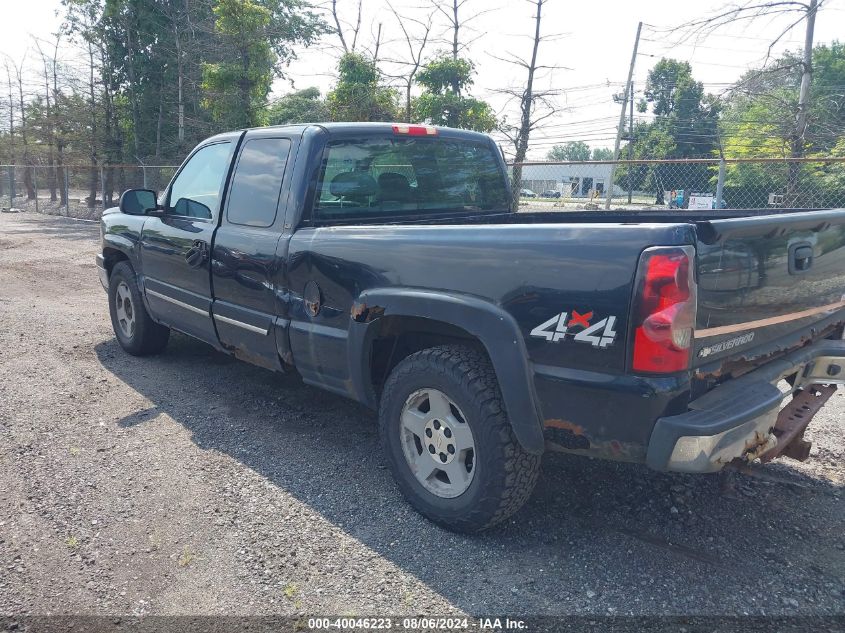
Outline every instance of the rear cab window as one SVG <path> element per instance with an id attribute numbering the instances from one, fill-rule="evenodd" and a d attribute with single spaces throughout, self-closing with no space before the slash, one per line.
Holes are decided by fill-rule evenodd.
<path id="1" fill-rule="evenodd" d="M 509 198 L 505 177 L 493 144 L 468 139 L 416 137 L 382 135 L 374 137 L 330 141 L 326 148 L 313 211 L 315 220 L 346 221 L 373 220 L 437 214 L 474 214 L 479 212 L 508 210 Z"/>

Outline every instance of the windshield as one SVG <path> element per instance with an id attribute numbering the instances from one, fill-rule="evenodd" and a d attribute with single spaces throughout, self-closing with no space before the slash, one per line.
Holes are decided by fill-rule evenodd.
<path id="1" fill-rule="evenodd" d="M 332 141 L 328 147 L 315 205 L 315 218 L 335 220 L 457 212 L 502 211 L 509 209 L 505 176 L 499 165 L 493 144 L 462 140 L 432 138 L 380 137 L 361 140 Z"/>

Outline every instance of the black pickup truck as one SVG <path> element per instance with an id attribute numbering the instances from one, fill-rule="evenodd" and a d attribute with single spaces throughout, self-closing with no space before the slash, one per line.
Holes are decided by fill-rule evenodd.
<path id="1" fill-rule="evenodd" d="M 96 257 L 118 342 L 135 356 L 161 352 L 173 328 L 244 360 L 277 371 L 297 371 L 306 383 L 352 398 L 377 410 L 386 459 L 403 495 L 426 517 L 458 531 L 476 531 L 501 522 L 520 508 L 534 487 L 542 453 L 548 448 L 601 458 L 639 462 L 660 470 L 712 473 L 737 460 L 769 459 L 781 453 L 805 459 L 810 445 L 801 436 L 811 416 L 845 378 L 845 210 L 711 211 L 516 212 L 503 155 L 488 136 L 459 130 L 399 124 L 317 124 L 253 129 L 217 135 L 195 148 L 160 197 L 150 190 L 129 190 L 102 218 L 102 252 Z"/>

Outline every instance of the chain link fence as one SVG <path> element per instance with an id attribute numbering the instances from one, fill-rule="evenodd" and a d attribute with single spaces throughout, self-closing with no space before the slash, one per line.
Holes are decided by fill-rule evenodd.
<path id="1" fill-rule="evenodd" d="M 845 206 L 845 158 L 809 158 L 805 159 L 714 159 L 565 162 L 527 162 L 510 166 L 515 188 L 520 188 L 520 209 L 603 209 L 607 208 L 718 209 L 836 208 Z"/>
<path id="2" fill-rule="evenodd" d="M 520 189 L 520 210 L 572 210 L 616 208 L 713 209 L 845 208 L 845 158 L 808 158 L 804 159 L 714 159 L 563 162 L 528 162 L 508 166 L 516 188 Z M 43 166 L 0 165 L 0 209 L 35 212 L 89 219 L 98 219 L 104 209 L 117 205 L 121 192 L 131 188 L 147 188 L 160 192 L 172 178 L 178 166 L 150 166 L 128 165 L 90 166 L 69 165 Z"/>
<path id="3" fill-rule="evenodd" d="M 91 166 L 67 165 L 45 166 L 0 165 L 0 208 L 4 211 L 34 212 L 86 219 L 98 219 L 106 208 L 116 206 L 123 191 L 133 188 L 146 188 L 160 191 L 168 184 L 178 166 L 150 166 L 128 165 Z"/>

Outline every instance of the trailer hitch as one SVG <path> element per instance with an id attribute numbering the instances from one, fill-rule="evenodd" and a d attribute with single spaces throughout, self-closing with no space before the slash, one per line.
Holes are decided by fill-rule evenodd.
<path id="1" fill-rule="evenodd" d="M 799 461 L 806 461 L 809 456 L 812 443 L 804 439 L 803 435 L 807 427 L 813 418 L 835 392 L 838 385 L 828 385 L 812 384 L 804 387 L 794 395 L 790 402 L 779 412 L 776 423 L 772 431 L 777 440 L 776 445 L 758 456 L 763 463 L 768 462 L 783 455 Z"/>

